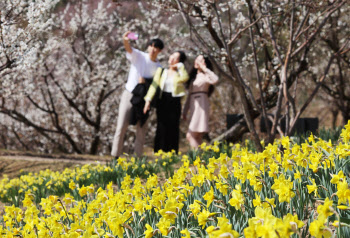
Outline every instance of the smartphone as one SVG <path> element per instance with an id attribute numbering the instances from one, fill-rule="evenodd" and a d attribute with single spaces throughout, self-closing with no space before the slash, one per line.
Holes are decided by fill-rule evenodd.
<path id="1" fill-rule="evenodd" d="M 126 36 L 130 39 L 133 40 L 137 40 L 138 38 L 138 34 L 134 33 L 135 32 L 131 32 Z"/>

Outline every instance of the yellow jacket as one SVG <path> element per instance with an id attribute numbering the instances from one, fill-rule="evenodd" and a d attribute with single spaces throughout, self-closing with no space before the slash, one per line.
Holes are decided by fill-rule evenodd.
<path id="1" fill-rule="evenodd" d="M 184 64 L 180 63 L 179 63 L 177 68 L 177 72 L 174 76 L 173 81 L 173 89 L 172 96 L 175 97 L 180 97 L 185 95 L 185 88 L 184 84 L 189 78 L 188 74 L 184 66 Z M 164 85 L 164 81 L 165 83 L 167 73 L 167 69 L 164 69 L 162 74 L 162 68 L 158 68 L 155 74 L 151 85 L 145 97 L 143 98 L 147 101 L 152 101 L 158 87 L 160 87 L 160 90 L 163 91 Z"/>

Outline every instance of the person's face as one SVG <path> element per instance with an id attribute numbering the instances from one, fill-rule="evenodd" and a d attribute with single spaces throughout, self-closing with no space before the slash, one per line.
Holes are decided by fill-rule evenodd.
<path id="1" fill-rule="evenodd" d="M 151 45 L 149 45 L 147 50 L 148 50 L 149 55 L 151 59 L 156 59 L 158 55 L 161 51 L 162 50 L 154 46 L 154 44 Z"/>
<path id="2" fill-rule="evenodd" d="M 204 63 L 205 64 L 204 56 L 203 55 L 199 55 L 195 60 L 194 64 L 194 68 L 196 69 L 200 68 L 200 65 Z"/>
<path id="3" fill-rule="evenodd" d="M 168 61 L 168 64 L 171 66 L 176 64 L 179 63 L 180 53 L 178 52 L 174 52 L 176 53 L 171 54 Z"/>

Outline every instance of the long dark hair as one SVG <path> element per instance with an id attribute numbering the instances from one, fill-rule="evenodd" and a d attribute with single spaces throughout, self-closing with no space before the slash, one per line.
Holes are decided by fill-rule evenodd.
<path id="1" fill-rule="evenodd" d="M 178 52 L 180 54 L 179 57 L 179 62 L 184 63 L 185 62 L 187 58 L 185 53 L 183 51 L 179 50 L 175 52 Z"/>
<path id="2" fill-rule="evenodd" d="M 198 72 L 198 68 L 197 70 L 195 67 L 193 67 L 189 75 L 189 79 L 186 83 L 186 87 L 188 90 L 191 84 L 192 84 L 196 77 Z M 213 66 L 209 58 L 208 57 L 204 57 L 204 62 L 205 60 L 206 67 L 212 71 L 213 71 Z M 209 87 L 208 94 L 208 96 L 211 96 L 214 91 L 215 88 L 214 85 L 211 84 Z"/>

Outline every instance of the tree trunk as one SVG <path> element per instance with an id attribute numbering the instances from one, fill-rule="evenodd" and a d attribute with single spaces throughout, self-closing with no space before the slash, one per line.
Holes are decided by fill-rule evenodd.
<path id="1" fill-rule="evenodd" d="M 229 141 L 236 142 L 240 140 L 245 133 L 249 132 L 249 129 L 246 123 L 245 124 L 245 119 L 244 117 L 241 119 L 234 125 L 229 129 L 217 137 L 212 140 L 211 143 L 212 143 L 215 141 Z M 260 115 L 259 113 L 254 111 L 255 112 L 250 113 L 252 121 L 253 121 Z"/>

